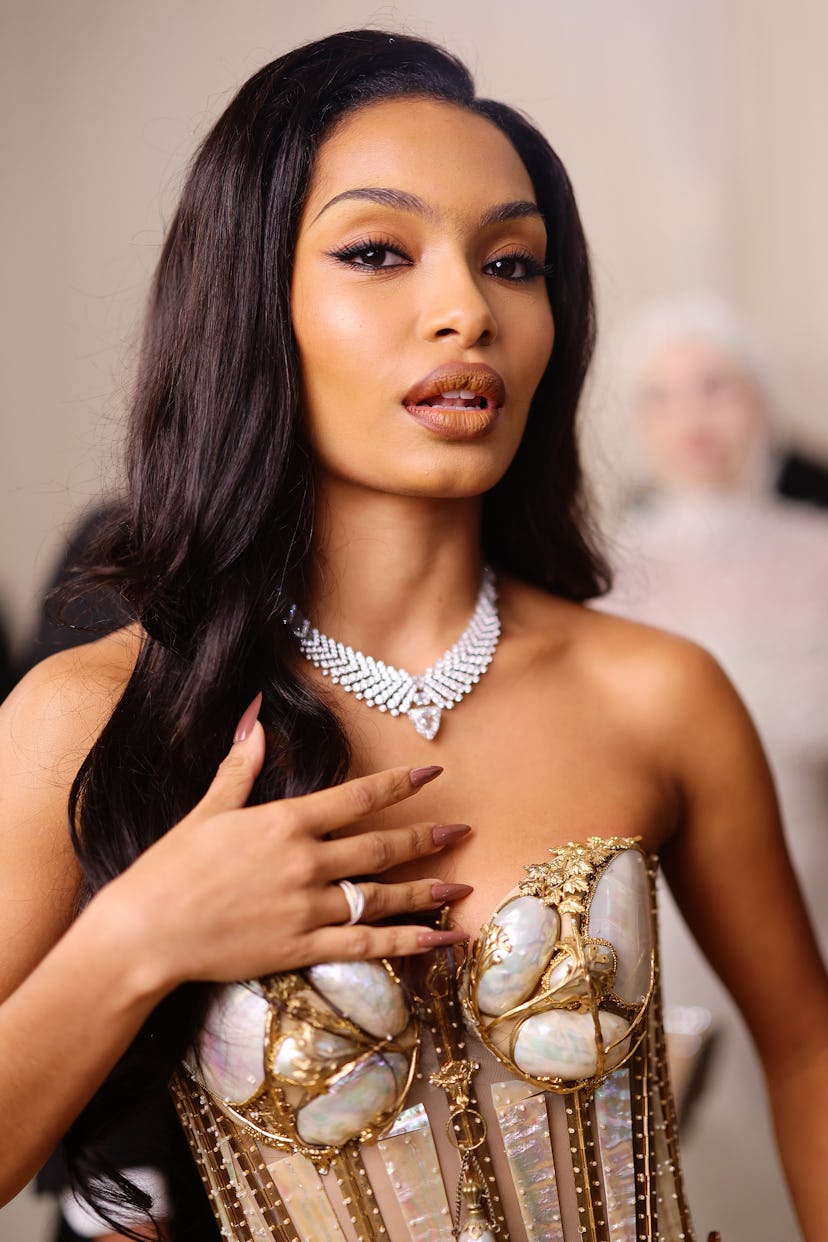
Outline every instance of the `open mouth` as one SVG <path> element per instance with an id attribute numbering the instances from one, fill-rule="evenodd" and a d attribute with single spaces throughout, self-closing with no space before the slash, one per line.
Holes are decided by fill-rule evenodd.
<path id="1" fill-rule="evenodd" d="M 492 368 L 482 363 L 448 363 L 438 367 L 412 386 L 402 400 L 406 407 L 435 407 L 445 409 L 489 411 L 501 409 L 506 398 L 505 384 L 501 376 Z"/>
<path id="2" fill-rule="evenodd" d="M 443 392 L 423 399 L 417 402 L 418 405 L 451 409 L 468 409 L 487 410 L 490 405 L 489 398 L 485 395 L 467 390 L 456 390 Z"/>
<path id="3" fill-rule="evenodd" d="M 403 399 L 403 404 L 409 415 L 422 426 L 448 440 L 470 440 L 486 437 L 494 428 L 500 419 L 506 399 L 505 383 L 498 372 L 483 363 L 450 362 L 439 366 L 411 387 Z"/>

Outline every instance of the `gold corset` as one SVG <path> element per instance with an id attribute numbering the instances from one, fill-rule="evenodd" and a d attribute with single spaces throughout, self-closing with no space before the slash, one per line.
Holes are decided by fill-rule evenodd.
<path id="1" fill-rule="evenodd" d="M 242 1242 L 271 1238 L 284 1242 L 507 1242 L 675 1242 L 693 1239 L 678 1163 L 676 1127 L 662 1031 L 655 915 L 655 862 L 631 838 L 592 839 L 553 850 L 549 861 L 526 867 L 527 877 L 506 898 L 460 962 L 450 948 L 410 962 L 413 984 L 406 990 L 387 962 L 335 963 L 223 988 L 212 1006 L 198 1047 L 173 1081 L 173 1095 L 224 1236 Z"/>

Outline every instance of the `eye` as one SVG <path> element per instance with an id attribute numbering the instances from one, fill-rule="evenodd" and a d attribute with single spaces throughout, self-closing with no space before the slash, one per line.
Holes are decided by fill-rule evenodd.
<path id="1" fill-rule="evenodd" d="M 530 281 L 542 276 L 550 276 L 551 268 L 547 265 L 541 263 L 532 255 L 527 252 L 519 251 L 499 256 L 485 265 L 484 270 L 489 274 L 504 280 L 517 283 Z"/>
<path id="2" fill-rule="evenodd" d="M 366 239 L 330 253 L 332 257 L 352 268 L 375 271 L 410 265 L 410 259 L 400 248 L 388 242 L 378 239 Z"/>

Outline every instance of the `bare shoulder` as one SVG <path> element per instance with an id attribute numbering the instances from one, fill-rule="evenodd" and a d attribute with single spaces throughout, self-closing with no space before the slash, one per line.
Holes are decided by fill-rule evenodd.
<path id="1" fill-rule="evenodd" d="M 746 762 L 761 766 L 764 760 L 753 724 L 736 690 L 714 656 L 700 645 L 677 634 L 562 599 L 519 583 L 510 585 L 506 594 L 509 612 L 519 630 L 549 652 L 549 658 L 575 679 L 594 708 L 636 736 L 665 775 L 680 785 L 693 782 L 703 752 L 744 756 Z"/>
<path id="2" fill-rule="evenodd" d="M 74 914 L 80 875 L 68 828 L 68 797 L 74 777 L 120 697 L 132 671 L 142 639 L 136 630 L 123 630 L 87 645 L 51 656 L 28 673 L 0 707 L 0 941 L 5 947 L 0 959 L 0 997 L 7 995 L 43 956 L 68 925 Z"/>
<path id="3" fill-rule="evenodd" d="M 688 705 L 688 693 L 692 699 L 733 695 L 732 686 L 714 657 L 697 643 L 671 632 L 554 596 L 536 588 L 512 580 L 507 589 L 509 616 L 517 630 L 570 662 L 595 683 L 595 688 L 622 695 L 629 709 L 661 710 L 665 702 L 678 696 Z"/>
<path id="4" fill-rule="evenodd" d="M 13 690 L 0 708 L 0 767 L 9 762 L 26 766 L 33 777 L 39 769 L 54 779 L 72 779 L 118 701 L 134 668 L 141 642 L 140 630 L 128 627 L 93 642 L 54 654 L 33 667 Z"/>

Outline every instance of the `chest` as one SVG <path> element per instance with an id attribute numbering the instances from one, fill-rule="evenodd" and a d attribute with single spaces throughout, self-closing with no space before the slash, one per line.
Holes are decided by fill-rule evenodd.
<path id="1" fill-rule="evenodd" d="M 571 680 L 559 676 L 552 685 L 539 673 L 518 679 L 496 678 L 483 682 L 454 710 L 444 714 L 436 739 L 422 740 L 406 717 L 390 718 L 343 694 L 335 701 L 352 743 L 354 776 L 392 766 L 442 764 L 444 773 L 410 799 L 345 832 L 354 832 L 426 822 L 470 824 L 472 832 L 459 844 L 386 875 L 389 880 L 429 877 L 472 884 L 475 892 L 452 908 L 457 923 L 473 932 L 486 920 L 508 890 L 523 877 L 526 863 L 544 861 L 550 848 L 592 836 L 640 837 L 645 850 L 655 853 L 676 824 L 677 810 L 675 791 L 661 771 L 655 753 L 615 709 Z"/>

